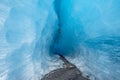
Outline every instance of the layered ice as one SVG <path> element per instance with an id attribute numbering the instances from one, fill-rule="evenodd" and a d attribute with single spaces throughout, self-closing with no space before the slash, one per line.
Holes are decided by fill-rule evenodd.
<path id="1" fill-rule="evenodd" d="M 92 80 L 120 80 L 120 50 L 120 32 L 119 34 L 120 26 L 120 0 L 64 0 L 0 0 L 0 80 L 38 80 L 42 78 L 44 74 L 48 73 L 51 70 L 61 67 L 61 62 L 56 54 L 61 54 L 68 58 L 69 61 L 73 63 L 82 71 L 84 75 L 89 75 Z"/>

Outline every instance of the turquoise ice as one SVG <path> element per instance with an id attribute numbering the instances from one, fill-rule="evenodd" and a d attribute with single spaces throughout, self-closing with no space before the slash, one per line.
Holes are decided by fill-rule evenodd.
<path id="1" fill-rule="evenodd" d="M 42 79 L 43 75 L 56 68 L 61 67 L 61 62 L 56 55 L 57 53 L 64 55 L 82 71 L 84 75 L 89 75 L 92 80 L 120 80 L 120 50 L 120 0 L 0 0 L 0 80 L 37 80 Z"/>

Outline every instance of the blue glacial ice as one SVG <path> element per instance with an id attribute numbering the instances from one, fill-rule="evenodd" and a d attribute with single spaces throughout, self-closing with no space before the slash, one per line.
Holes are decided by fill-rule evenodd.
<path id="1" fill-rule="evenodd" d="M 56 54 L 61 54 L 65 56 L 69 61 L 73 63 L 82 71 L 84 75 L 89 75 L 92 80 L 120 80 L 120 50 L 120 0 L 0 0 L 0 80 L 38 80 L 42 78 L 45 74 L 54 69 L 61 67 L 62 62 L 61 62 Z"/>

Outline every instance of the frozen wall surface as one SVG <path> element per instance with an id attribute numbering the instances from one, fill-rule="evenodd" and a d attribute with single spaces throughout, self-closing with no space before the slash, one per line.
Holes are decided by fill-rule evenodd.
<path id="1" fill-rule="evenodd" d="M 120 0 L 0 0 L 0 80 L 40 80 L 43 76 L 45 74 L 51 70 L 61 67 L 62 62 L 61 62 L 56 54 L 61 54 L 68 58 L 68 60 L 75 64 L 83 73 L 85 75 L 89 75 L 91 80 L 120 80 L 120 42 L 120 5 Z"/>

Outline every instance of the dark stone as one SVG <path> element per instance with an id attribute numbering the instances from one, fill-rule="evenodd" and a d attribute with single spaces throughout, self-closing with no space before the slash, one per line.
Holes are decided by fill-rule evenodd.
<path id="1" fill-rule="evenodd" d="M 65 66 L 63 67 L 65 68 L 61 68 L 51 71 L 50 73 L 46 74 L 42 80 L 90 80 L 87 78 L 83 77 L 81 72 L 76 66 L 72 64 L 66 59 L 61 55 L 59 55 L 61 60 L 63 61 Z"/>

